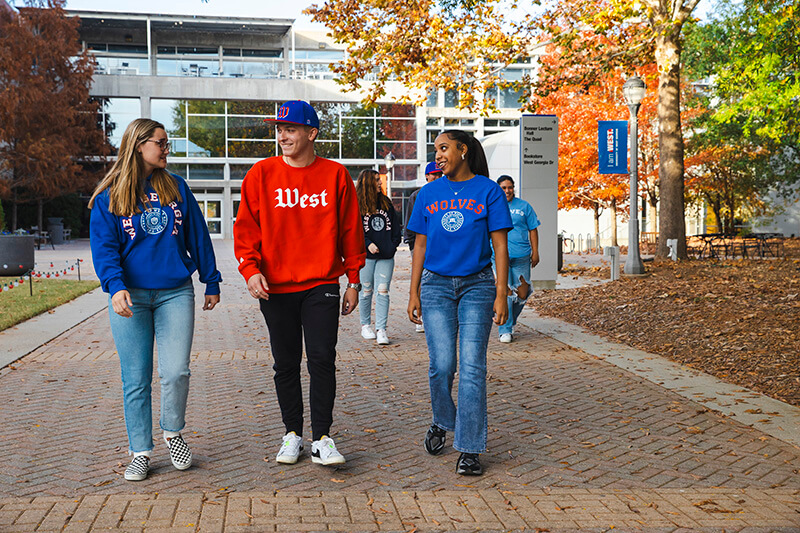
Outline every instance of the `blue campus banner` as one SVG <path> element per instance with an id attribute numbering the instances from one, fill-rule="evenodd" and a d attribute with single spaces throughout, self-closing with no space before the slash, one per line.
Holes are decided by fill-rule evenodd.
<path id="1" fill-rule="evenodd" d="M 628 152 L 627 141 L 628 121 L 598 121 L 598 150 L 599 174 L 628 174 L 627 153 Z"/>

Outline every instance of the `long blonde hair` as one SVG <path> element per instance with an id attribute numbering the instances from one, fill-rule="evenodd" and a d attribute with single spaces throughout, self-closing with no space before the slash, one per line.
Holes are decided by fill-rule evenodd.
<path id="1" fill-rule="evenodd" d="M 130 216 L 140 212 L 139 203 L 149 204 L 145 196 L 143 175 L 145 166 L 141 154 L 137 148 L 151 138 L 157 129 L 166 129 L 162 123 L 146 118 L 139 118 L 130 123 L 123 134 L 117 159 L 110 170 L 97 186 L 89 203 L 89 208 L 93 206 L 95 198 L 104 190 L 109 189 L 109 211 L 116 216 Z M 154 169 L 150 182 L 157 193 L 162 205 L 181 200 L 177 182 L 169 173 L 162 169 Z"/>

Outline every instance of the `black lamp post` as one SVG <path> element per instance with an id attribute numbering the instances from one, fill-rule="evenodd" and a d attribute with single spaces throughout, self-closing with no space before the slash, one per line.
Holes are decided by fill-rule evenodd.
<path id="1" fill-rule="evenodd" d="M 623 93 L 631 116 L 630 139 L 630 208 L 628 254 L 623 269 L 623 273 L 636 275 L 645 273 L 645 268 L 640 256 L 639 241 L 638 198 L 638 124 L 637 117 L 641 102 L 646 92 L 646 83 L 635 74 L 623 84 Z"/>

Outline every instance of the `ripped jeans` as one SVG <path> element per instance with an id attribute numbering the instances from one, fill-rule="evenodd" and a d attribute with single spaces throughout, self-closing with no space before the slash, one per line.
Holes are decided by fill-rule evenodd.
<path id="1" fill-rule="evenodd" d="M 375 323 L 378 330 L 386 330 L 389 307 L 389 291 L 395 262 L 394 258 L 386 259 L 371 259 L 367 258 L 365 266 L 360 270 L 360 280 L 362 284 L 362 289 L 359 294 L 360 321 L 362 325 L 369 325 L 371 321 L 371 310 L 373 293 L 377 287 L 375 310 Z"/>

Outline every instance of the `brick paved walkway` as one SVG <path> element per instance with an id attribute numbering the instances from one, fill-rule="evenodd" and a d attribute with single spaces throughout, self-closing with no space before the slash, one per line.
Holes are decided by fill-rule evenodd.
<path id="1" fill-rule="evenodd" d="M 254 303 L 244 294 L 228 242 L 219 242 L 218 254 L 225 279 L 222 305 L 212 312 L 198 312 L 186 434 L 196 465 L 182 473 L 171 468 L 164 445 L 157 441 L 150 478 L 140 484 L 123 481 L 127 444 L 122 416 L 119 370 L 105 312 L 91 318 L 0 373 L 0 531 L 165 531 L 171 529 L 207 531 L 269 531 L 594 530 L 676 531 L 685 528 L 712 531 L 800 531 L 800 449 L 707 410 L 660 387 L 534 331 L 523 328 L 512 345 L 500 345 L 493 334 L 489 349 L 489 452 L 484 455 L 487 472 L 480 478 L 464 478 L 453 473 L 457 451 L 431 458 L 420 444 L 430 419 L 424 339 L 404 317 L 409 269 L 408 252 L 398 253 L 389 330 L 393 344 L 380 348 L 360 337 L 357 316 L 343 318 L 340 335 L 338 371 L 339 387 L 333 436 L 349 462 L 337 470 L 312 464 L 307 456 L 291 467 L 273 462 L 283 430 L 274 394 L 266 329 Z"/>

